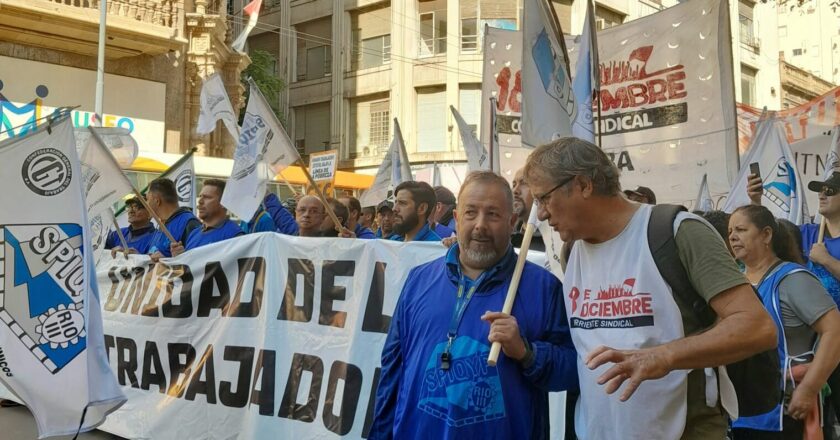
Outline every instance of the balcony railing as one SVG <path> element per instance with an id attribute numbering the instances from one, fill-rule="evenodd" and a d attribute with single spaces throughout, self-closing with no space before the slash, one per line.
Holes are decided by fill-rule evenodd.
<path id="1" fill-rule="evenodd" d="M 107 13 L 110 15 L 124 17 L 145 23 L 177 29 L 179 25 L 178 19 L 179 13 L 184 7 L 184 0 L 107 0 Z M 99 10 L 100 0 L 46 0 L 52 3 L 89 9 Z"/>

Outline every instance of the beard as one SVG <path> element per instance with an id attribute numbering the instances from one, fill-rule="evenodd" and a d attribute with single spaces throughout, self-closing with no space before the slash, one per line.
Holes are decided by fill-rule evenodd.
<path id="1" fill-rule="evenodd" d="M 518 198 L 514 198 L 513 203 L 513 214 L 517 216 L 521 216 L 525 209 L 525 204 L 524 200 Z"/>
<path id="2" fill-rule="evenodd" d="M 402 219 L 402 222 L 398 223 L 394 221 L 392 229 L 393 232 L 400 235 L 404 235 L 408 232 L 415 228 L 419 223 L 419 218 L 415 211 L 408 216 Z"/>
<path id="3" fill-rule="evenodd" d="M 471 244 L 473 237 L 471 237 L 470 241 L 460 248 L 461 256 L 469 266 L 476 268 L 486 269 L 498 262 L 502 255 L 494 248 L 492 242 L 489 243 L 489 247 L 482 247 L 478 249 L 473 248 Z"/>

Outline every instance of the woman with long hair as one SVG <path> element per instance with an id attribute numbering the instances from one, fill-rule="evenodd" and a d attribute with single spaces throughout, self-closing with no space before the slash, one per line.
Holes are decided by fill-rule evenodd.
<path id="1" fill-rule="evenodd" d="M 802 440 L 806 421 L 819 423 L 818 399 L 820 390 L 840 360 L 840 312 L 817 278 L 795 261 L 802 261 L 791 251 L 796 247 L 791 245 L 792 236 L 778 222 L 767 208 L 755 205 L 737 208 L 731 216 L 729 226 L 729 240 L 734 254 L 745 266 L 745 274 L 756 289 L 765 307 L 776 322 L 779 341 L 778 349 L 784 380 L 785 402 L 770 413 L 760 416 L 739 418 L 732 423 L 734 439 L 762 439 L 779 438 Z"/>

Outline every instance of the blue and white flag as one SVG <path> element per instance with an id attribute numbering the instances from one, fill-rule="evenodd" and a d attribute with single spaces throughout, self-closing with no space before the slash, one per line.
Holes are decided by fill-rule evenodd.
<path id="1" fill-rule="evenodd" d="M 825 181 L 835 172 L 840 171 L 840 125 L 836 125 L 832 130 L 833 133 L 830 144 L 829 151 L 825 164 L 824 172 L 820 180 Z M 819 224 L 822 220 L 822 215 L 817 211 L 814 219 L 814 223 Z"/>
<path id="2" fill-rule="evenodd" d="M 360 197 L 360 202 L 363 207 L 376 206 L 381 202 L 392 197 L 395 188 L 404 181 L 410 181 L 414 180 L 404 142 L 398 121 L 395 117 L 394 119 L 394 137 L 387 153 L 379 167 L 373 183 Z"/>
<path id="3" fill-rule="evenodd" d="M 746 190 L 748 177 L 751 173 L 749 164 L 758 162 L 763 177 L 763 193 L 761 204 L 769 209 L 778 218 L 786 219 L 798 225 L 811 221 L 806 217 L 807 209 L 805 205 L 804 186 L 796 167 L 796 163 L 781 124 L 773 115 L 758 124 L 749 150 L 741 161 L 742 165 L 735 183 L 730 192 L 723 210 L 730 213 L 740 206 L 751 204 Z"/>
<path id="4" fill-rule="evenodd" d="M 0 194 L 0 206 L 26 209 L 0 209 L 0 366 L 0 381 L 31 410 L 36 420 L 40 437 L 75 434 L 78 430 L 87 431 L 103 422 L 107 415 L 126 401 L 109 366 L 104 345 L 100 305 L 90 246 L 91 234 L 88 228 L 83 174 L 75 144 L 72 126 L 68 118 L 48 130 L 42 127 L 27 136 L 0 142 L 0 174 L 5 176 Z"/>
<path id="5" fill-rule="evenodd" d="M 593 111 L 593 91 L 599 90 L 599 67 L 594 8 L 592 0 L 587 0 L 587 10 L 583 30 L 578 40 L 577 47 L 578 56 L 572 84 L 577 112 L 572 127 L 572 134 L 576 137 L 595 143 L 595 133 Z"/>
<path id="6" fill-rule="evenodd" d="M 215 130 L 217 121 L 221 120 L 231 136 L 237 140 L 239 136 L 239 128 L 237 124 L 238 117 L 238 113 L 234 111 L 221 77 L 219 73 L 215 73 L 204 80 L 200 94 L 200 113 L 196 129 L 196 133 L 202 135 L 210 133 Z"/>
<path id="7" fill-rule="evenodd" d="M 234 163 L 231 175 L 221 200 L 223 205 L 241 219 L 251 219 L 265 196 L 268 179 L 293 163 L 300 161 L 300 156 L 268 103 L 254 82 L 250 80 L 250 88 L 249 99 L 234 156 Z"/>
<path id="8" fill-rule="evenodd" d="M 568 69 L 568 60 L 562 30 L 550 0 L 524 0 L 522 76 L 522 122 L 521 135 L 523 145 L 535 147 L 572 134 L 571 124 L 575 118 L 577 110 Z"/>

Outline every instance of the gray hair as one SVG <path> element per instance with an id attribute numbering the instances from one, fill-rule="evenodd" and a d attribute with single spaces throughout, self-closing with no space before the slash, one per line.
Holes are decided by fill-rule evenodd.
<path id="1" fill-rule="evenodd" d="M 589 142 L 573 137 L 564 137 L 536 148 L 529 156 L 525 168 L 526 180 L 537 178 L 557 183 L 571 176 L 581 176 L 587 178 L 592 182 L 594 194 L 604 196 L 613 196 L 619 194 L 621 190 L 618 169 L 600 148 Z"/>

